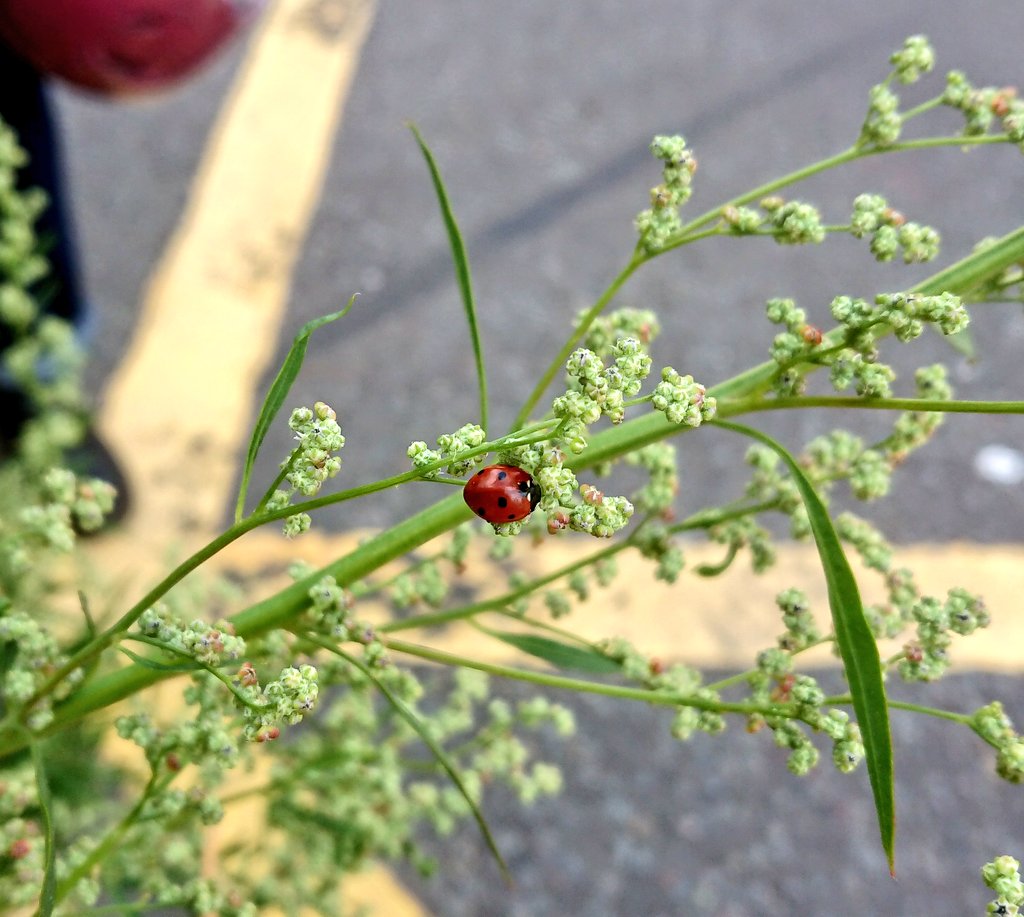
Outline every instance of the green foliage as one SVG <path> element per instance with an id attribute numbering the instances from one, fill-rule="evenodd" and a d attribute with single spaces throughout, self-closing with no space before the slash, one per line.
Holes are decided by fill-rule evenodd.
<path id="1" fill-rule="evenodd" d="M 1021 300 L 1024 227 L 991 241 L 915 286 L 864 298 L 836 291 L 830 329 L 813 328 L 796 302 L 780 296 L 767 301 L 767 361 L 711 385 L 653 361 L 648 347 L 660 328 L 653 311 L 610 307 L 630 277 L 650 260 L 712 236 L 770 237 L 780 245 L 823 244 L 839 233 L 862 239 L 876 260 L 929 261 L 939 255 L 939 232 L 908 220 L 877 194 L 863 193 L 835 224 L 812 203 L 781 194 L 805 179 L 871 155 L 953 145 L 1024 144 L 1024 106 L 1003 90 L 973 87 L 956 71 L 932 101 L 903 112 L 893 86 L 920 80 L 935 64 L 930 45 L 916 35 L 891 57 L 891 73 L 871 91 L 862 130 L 849 149 L 758 186 L 684 223 L 697 162 L 682 136 L 657 136 L 650 147 L 663 173 L 636 221 L 638 243 L 603 294 L 580 315 L 505 435 L 488 434 L 485 369 L 467 255 L 439 167 L 418 133 L 448 233 L 477 367 L 481 417 L 437 438 L 437 449 L 413 442 L 406 473 L 322 495 L 320 489 L 340 472 L 341 426 L 328 404 L 294 408 L 288 420 L 298 444 L 248 515 L 244 509 L 257 455 L 299 372 L 313 331 L 351 308 L 304 325 L 263 403 L 245 459 L 234 523 L 100 630 L 83 595 L 80 634 L 57 638 L 55 557 L 74 551 L 76 531 L 101 525 L 113 502 L 108 487 L 50 467 L 81 427 L 80 364 L 68 329 L 40 316 L 33 287 L 46 271 L 31 229 L 42 201 L 13 191 L 12 171 L 23 159 L 10 132 L 0 130 L 0 319 L 15 337 L 4 366 L 32 397 L 38 415 L 0 477 L 0 677 L 3 691 L 0 739 L 0 900 L 59 914 L 84 914 L 103 896 L 128 912 L 164 907 L 239 917 L 276 905 L 331 913 L 339 878 L 374 859 L 405 859 L 429 873 L 427 829 L 441 835 L 472 818 L 499 864 L 504 864 L 483 807 L 488 787 L 504 783 L 526 804 L 560 789 L 560 772 L 536 758 L 529 736 L 540 728 L 570 734 L 572 714 L 541 694 L 516 706 L 489 697 L 486 674 L 525 681 L 541 690 L 589 693 L 670 708 L 675 739 L 718 734 L 737 718 L 752 734 L 767 729 L 794 775 L 806 775 L 824 757 L 845 774 L 865 760 L 885 855 L 893 869 L 895 806 L 888 710 L 897 707 L 964 725 L 994 749 L 995 773 L 1014 784 L 1024 781 L 1024 743 L 997 700 L 970 715 L 889 700 L 884 679 L 928 683 L 947 672 L 953 641 L 989 623 L 983 599 L 959 588 L 939 597 L 923 594 L 882 534 L 852 512 L 830 515 L 829 500 L 840 485 L 865 502 L 884 498 L 906 456 L 928 442 L 946 412 L 1024 413 L 1024 402 L 957 401 L 942 365 L 919 367 L 910 397 L 895 397 L 901 382 L 882 358 L 883 347 L 915 341 L 929 326 L 963 349 L 972 303 Z M 765 611 L 779 622 L 779 636 L 740 671 L 712 684 L 691 666 L 664 663 L 614 635 L 588 641 L 567 628 L 589 598 L 615 580 L 617 555 L 635 551 L 662 581 L 684 588 L 687 576 L 724 577 L 741 556 L 760 572 L 775 563 L 771 517 L 784 518 L 794 539 L 815 539 L 828 587 L 831 627 L 819 627 L 805 592 L 794 583 Z M 453 492 L 318 570 L 296 564 L 293 584 L 261 599 L 224 599 L 188 574 L 254 527 L 283 520 L 287 536 L 302 535 L 317 509 L 409 483 L 459 487 L 479 464 L 516 464 L 531 476 L 541 495 L 529 519 L 490 527 L 476 520 Z M 684 487 L 672 438 L 712 432 L 719 425 L 758 439 L 746 456 L 750 481 L 731 503 L 678 518 L 677 495 Z M 872 444 L 842 428 L 822 431 L 798 449 L 727 420 L 768 410 L 822 408 L 894 412 L 892 431 Z M 241 798 L 265 800 L 268 819 L 225 853 L 216 879 L 200 871 L 204 832 Z M 140 780 L 117 773 L 119 793 L 93 764 L 110 705 L 132 697 L 135 706 L 113 724 L 118 737 L 140 748 L 149 772 Z M 432 647 L 432 627 L 468 625 L 526 656 L 521 666 L 499 665 Z M 520 560 L 524 545 L 540 550 L 571 531 L 606 540 L 556 570 L 530 575 Z M 831 645 L 842 660 L 848 691 L 830 698 L 801 667 L 805 650 Z M 1002 856 L 982 871 L 1004 914 L 1022 903 L 1017 862 Z M 942 105 L 963 115 L 962 132 L 903 142 L 905 125 Z M 494 592 L 468 600 L 450 584 L 465 567 L 489 563 Z M 177 717 L 151 707 L 147 688 L 167 679 L 182 683 L 185 712 Z M 680 540 L 698 533 L 721 547 L 721 560 L 688 570 Z M 849 551 L 884 585 L 884 600 L 864 609 Z M 641 480 L 626 494 L 592 483 L 622 462 Z M 417 674 L 406 661 L 424 660 L 456 669 L 447 685 Z M 258 763 L 266 769 L 256 788 L 235 789 L 237 769 Z M 374 601 L 388 606 L 391 616 L 373 626 L 365 609 Z M 885 657 L 876 642 L 901 638 L 902 649 Z M 38 378 L 41 358 L 62 371 Z M 418 630 L 419 643 L 395 635 Z"/>

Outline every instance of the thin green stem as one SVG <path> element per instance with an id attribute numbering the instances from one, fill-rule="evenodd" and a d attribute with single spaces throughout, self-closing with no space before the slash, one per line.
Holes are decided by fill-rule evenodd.
<path id="1" fill-rule="evenodd" d="M 642 255 L 634 254 L 634 256 L 591 307 L 580 319 L 575 329 L 546 370 L 518 413 L 512 425 L 511 430 L 517 430 L 523 427 L 542 397 L 577 345 L 583 338 L 593 323 L 633 273 L 646 259 Z"/>
<path id="2" fill-rule="evenodd" d="M 770 715 L 791 716 L 788 705 L 718 701 L 698 696 L 660 692 L 571 678 L 540 671 L 531 671 L 460 656 L 433 648 L 388 638 L 385 643 L 390 650 L 444 665 L 476 669 L 491 675 L 522 681 L 544 687 L 643 702 L 663 706 L 686 706 L 709 711 L 747 715 L 760 713 Z"/>
<path id="3" fill-rule="evenodd" d="M 918 116 L 943 105 L 943 97 L 939 95 L 918 105 L 906 111 L 901 114 L 901 121 L 904 125 L 914 118 Z"/>
<path id="4" fill-rule="evenodd" d="M 93 849 L 87 857 L 80 863 L 62 880 L 58 883 L 56 897 L 58 903 L 64 899 L 74 888 L 76 884 L 88 875 L 97 864 L 102 862 L 121 842 L 126 834 L 137 822 L 148 800 L 164 790 L 172 782 L 176 775 L 172 771 L 159 779 L 155 773 L 151 776 L 139 799 L 129 812 L 107 834 Z"/>
<path id="5" fill-rule="evenodd" d="M 761 670 L 751 668 L 707 685 L 705 686 L 712 691 L 719 692 L 735 685 L 746 682 Z M 793 658 L 818 646 L 834 642 L 834 637 L 830 635 L 808 643 L 805 647 L 790 653 Z"/>
<path id="6" fill-rule="evenodd" d="M 948 720 L 965 725 L 971 725 L 971 716 L 918 704 L 888 699 L 888 707 Z M 852 704 L 852 697 L 848 694 L 825 697 L 820 706 L 847 706 Z"/>
<path id="7" fill-rule="evenodd" d="M 565 576 L 591 565 L 602 559 L 612 556 L 632 545 L 628 538 L 612 544 L 579 560 L 573 562 L 501 595 L 448 610 L 427 613 L 410 618 L 388 622 L 377 629 L 378 633 L 392 633 L 410 629 L 436 626 L 471 617 L 485 612 L 498 610 Z"/>
<path id="8" fill-rule="evenodd" d="M 767 398 L 757 396 L 751 398 L 728 400 L 719 403 L 717 417 L 722 419 L 743 414 L 761 411 L 808 408 L 839 408 L 947 413 L 1011 414 L 1024 414 L 1024 401 L 999 401 L 947 400 L 902 398 L 859 398 L 847 396 L 806 396 Z"/>
<path id="9" fill-rule="evenodd" d="M 276 476 L 256 505 L 250 516 L 254 517 L 258 516 L 264 511 L 267 504 L 292 468 L 301 451 L 301 447 L 296 447 L 289 456 L 286 462 L 280 467 Z M 237 512 L 235 521 L 239 522 L 243 518 L 241 514 Z"/>

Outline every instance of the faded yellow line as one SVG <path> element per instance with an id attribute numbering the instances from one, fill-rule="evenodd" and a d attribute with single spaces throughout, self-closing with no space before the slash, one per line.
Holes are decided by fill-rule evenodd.
<path id="1" fill-rule="evenodd" d="M 146 552 L 210 535 L 222 519 L 254 410 L 254 388 L 274 353 L 295 263 L 322 186 L 334 135 L 374 12 L 373 1 L 276 0 L 267 11 L 212 133 L 180 224 L 148 286 L 137 333 L 109 385 L 97 425 L 124 465 L 133 487 L 133 505 L 125 542 Z"/>

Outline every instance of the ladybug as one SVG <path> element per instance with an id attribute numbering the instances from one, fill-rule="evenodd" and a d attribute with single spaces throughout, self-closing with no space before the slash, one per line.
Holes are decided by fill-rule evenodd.
<path id="1" fill-rule="evenodd" d="M 535 509 L 541 498 L 541 488 L 525 470 L 511 465 L 492 465 L 481 470 L 465 483 L 463 494 L 465 501 L 475 514 L 486 521 L 495 525 L 523 520 Z"/>

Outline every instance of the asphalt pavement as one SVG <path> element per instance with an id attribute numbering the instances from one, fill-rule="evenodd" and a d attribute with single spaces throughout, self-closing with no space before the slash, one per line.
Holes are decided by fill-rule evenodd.
<path id="1" fill-rule="evenodd" d="M 300 324 L 362 293 L 352 316 L 319 334 L 295 391 L 297 403 L 325 399 L 337 409 L 347 437 L 346 476 L 361 481 L 405 468 L 405 446 L 475 419 L 472 358 L 433 190 L 405 121 L 414 120 L 436 153 L 469 249 L 491 384 L 493 430 L 510 421 L 536 376 L 556 352 L 576 312 L 592 302 L 626 262 L 635 239 L 632 221 L 659 173 L 646 148 L 653 133 L 683 133 L 699 158 L 692 215 L 761 182 L 845 148 L 860 130 L 868 88 L 886 73 L 888 56 L 908 34 L 927 33 L 937 50 L 939 71 L 962 68 L 976 84 L 1021 84 L 1024 8 L 1015 2 L 953 3 L 637 2 L 406 3 L 382 0 L 335 145 L 328 180 L 295 280 L 280 352 Z M 897 881 L 890 880 L 878 846 L 864 773 L 844 778 L 826 768 L 802 782 L 790 777 L 767 737 L 733 732 L 681 745 L 670 740 L 664 715 L 584 699 L 576 702 L 581 735 L 560 752 L 568 784 L 560 800 L 528 812 L 506 801 L 488 810 L 518 882 L 507 892 L 477 837 L 468 829 L 435 848 L 448 869 L 414 889 L 438 915 L 961 915 L 981 912 L 987 899 L 977 869 L 1000 852 L 1024 855 L 1024 796 L 995 780 L 986 749 L 950 723 L 895 717 L 900 823 Z M 146 280 L 180 215 L 208 130 L 246 48 L 242 43 L 188 87 L 154 100 L 116 105 L 61 90 L 60 107 L 88 285 L 96 310 L 92 385 L 99 391 L 130 337 Z M 721 239 L 659 259 L 628 283 L 618 302 L 657 310 L 665 327 L 653 356 L 711 385 L 765 358 L 774 331 L 762 316 L 766 298 L 791 295 L 823 326 L 832 296 L 906 288 L 936 267 L 875 264 L 863 243 L 838 238 L 819 248 L 784 249 L 767 240 Z M 882 192 L 908 217 L 941 229 L 946 264 L 964 255 L 980 237 L 1010 231 L 1024 216 L 1024 157 L 1013 149 L 950 150 L 869 159 L 794 192 L 822 205 L 828 222 L 841 222 L 860 191 Z M 931 446 L 900 469 L 891 499 L 861 510 L 897 542 L 1021 542 L 1024 490 L 976 474 L 977 451 L 993 444 L 1024 452 L 1024 425 L 1012 417 L 952 417 Z M 1019 305 L 980 309 L 974 329 L 982 359 L 969 365 L 933 335 L 892 358 L 900 368 L 946 359 L 961 397 L 1020 399 L 1024 315 Z M 734 499 L 743 486 L 742 443 L 711 430 L 682 442 L 685 508 Z M 1024 723 L 1020 678 L 976 673 L 947 679 L 928 697 L 966 711 L 1001 696 Z M 337 529 L 386 525 L 435 496 L 401 491 L 327 517 Z M 794 448 L 830 426 L 821 412 L 764 416 L 763 428 Z M 346 0 L 309 0 L 309 23 L 328 32 L 343 25 Z M 942 76 L 905 91 L 909 101 L 940 91 Z M 284 454 L 287 431 L 270 433 L 264 455 Z M 885 428 L 881 418 L 856 417 L 855 428 L 868 436 Z M 935 125 L 953 125 L 952 114 L 936 113 Z"/>

